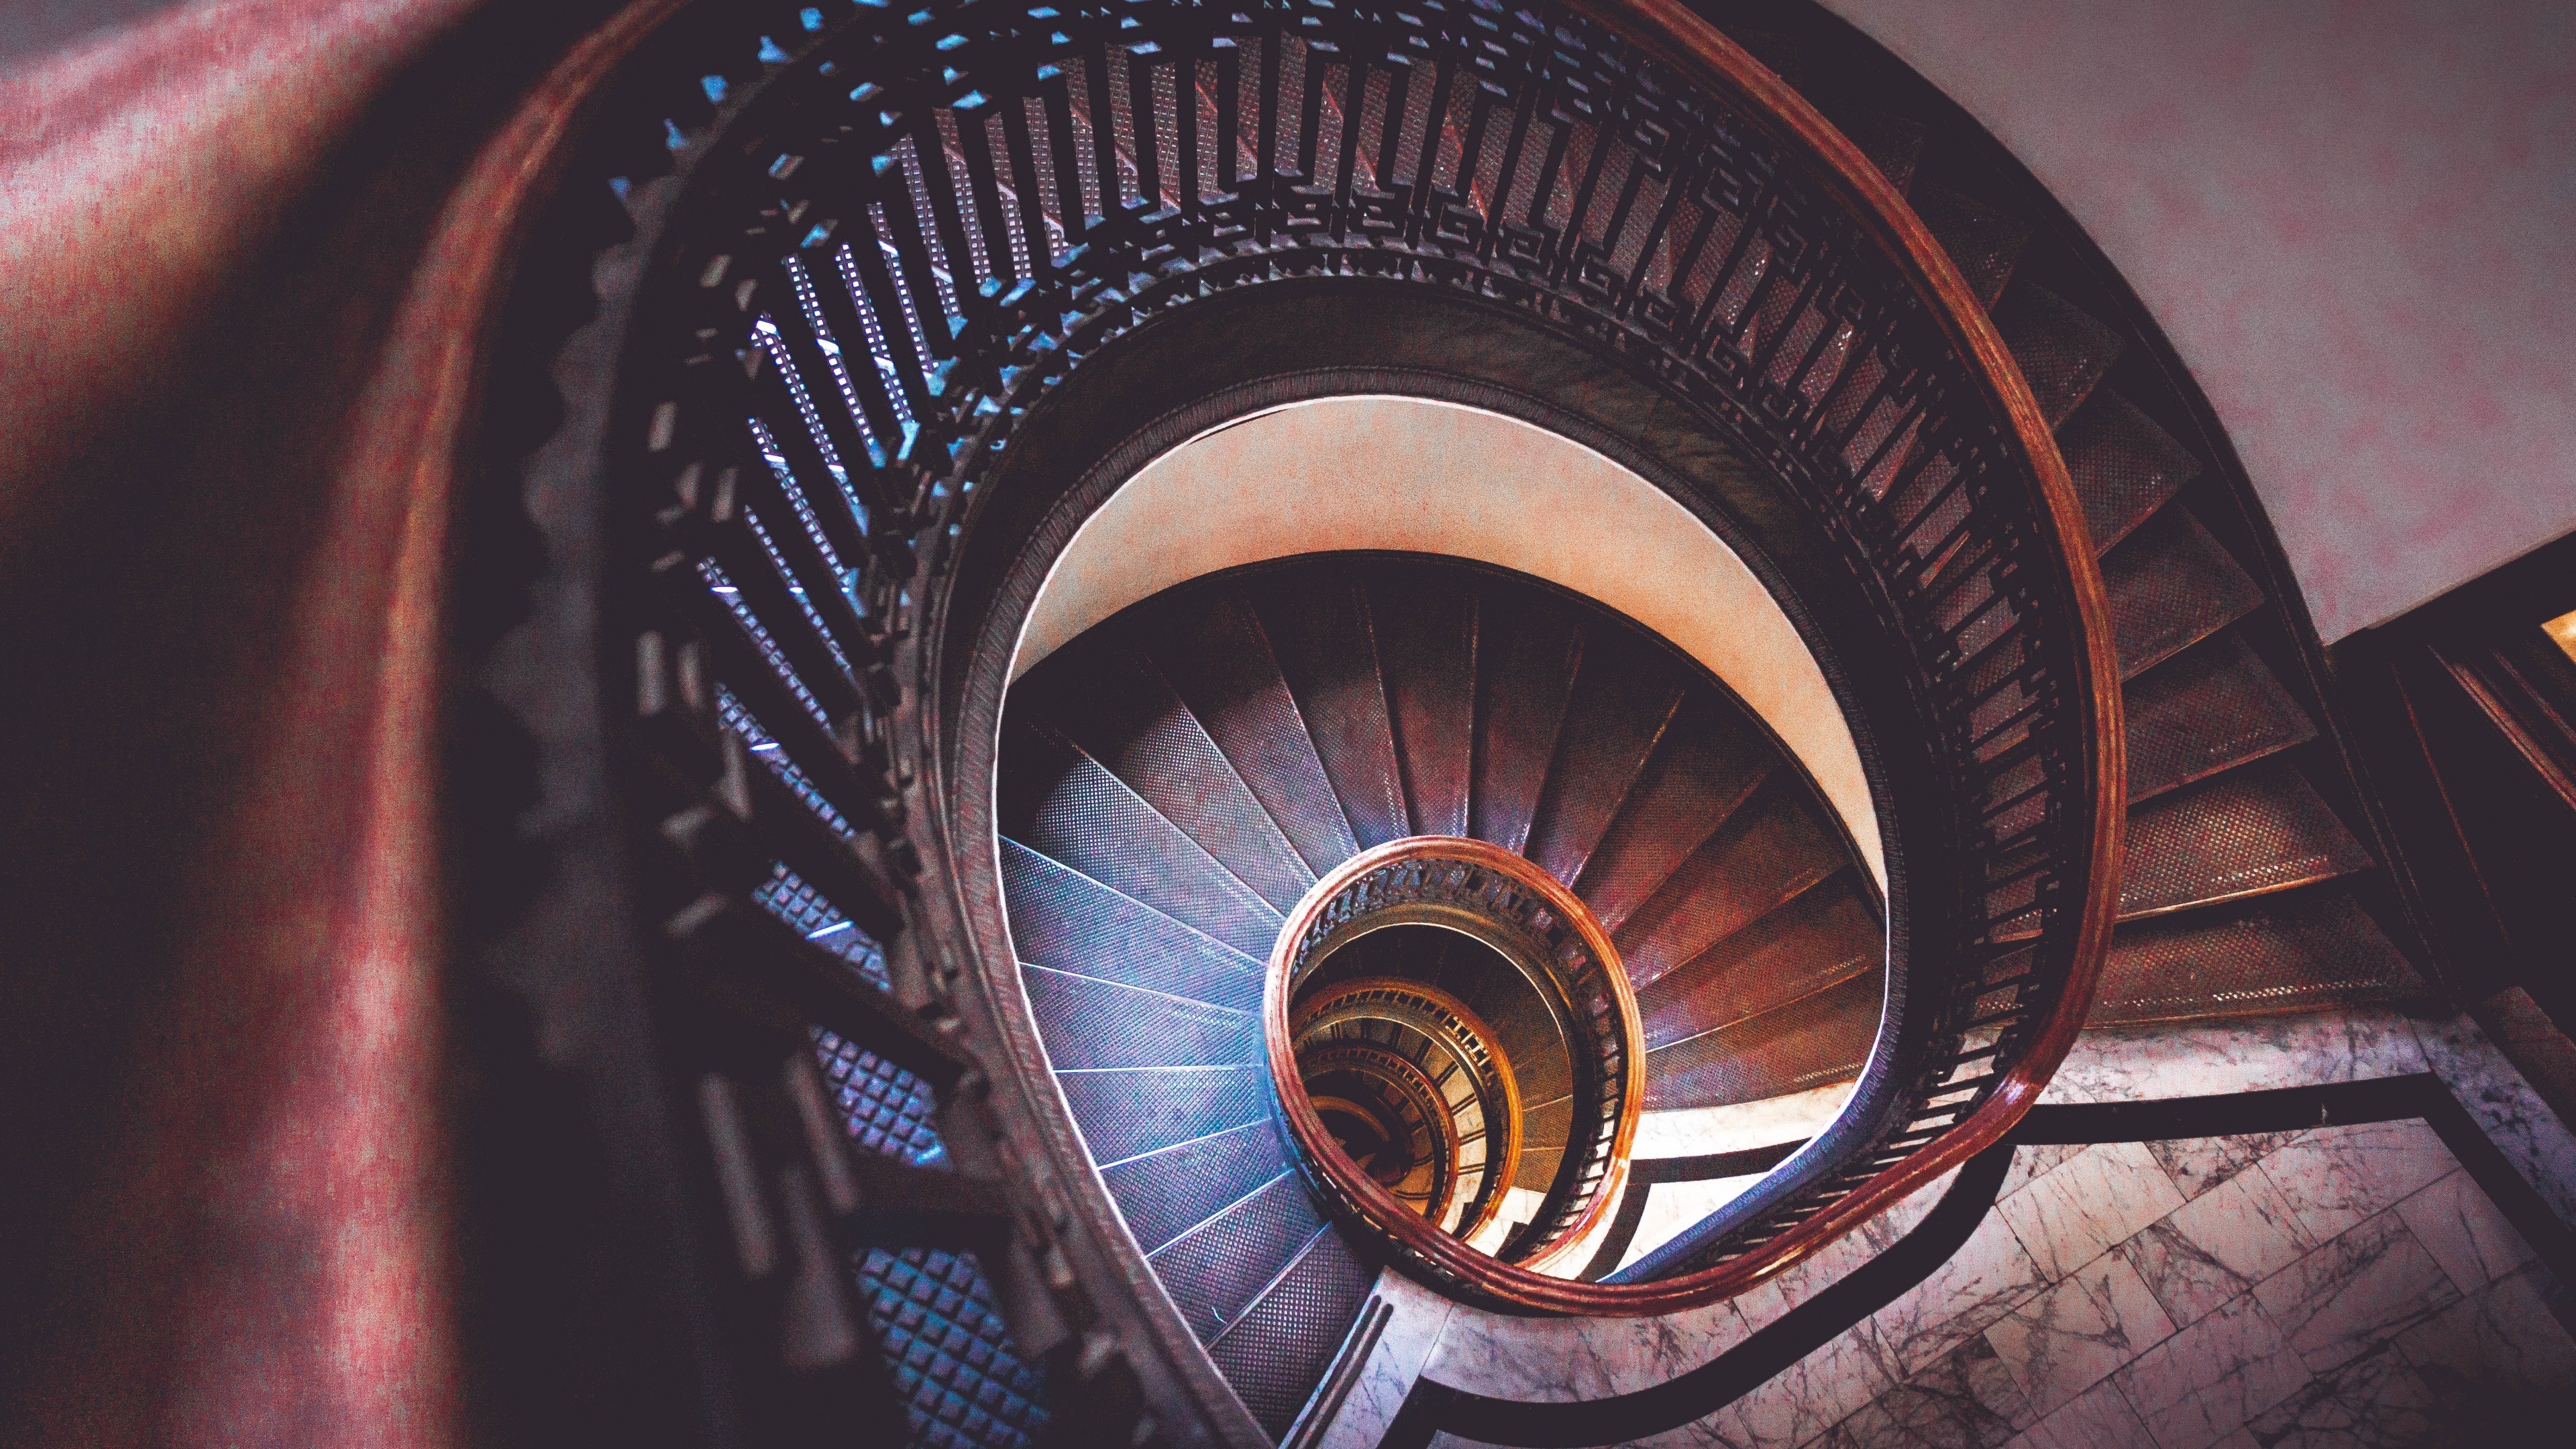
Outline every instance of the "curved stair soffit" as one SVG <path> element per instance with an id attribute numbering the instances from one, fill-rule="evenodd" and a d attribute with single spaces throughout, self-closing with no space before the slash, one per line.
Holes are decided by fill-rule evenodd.
<path id="1" fill-rule="evenodd" d="M 1687 654 L 1742 698 L 1804 766 L 1849 831 L 1883 893 L 1887 880 L 1876 813 L 1856 740 L 1821 667 L 1787 613 L 1742 558 L 1708 525 L 1643 476 L 1577 441 L 1505 414 L 1440 400 L 1384 394 L 1310 399 L 1254 412 L 1191 438 L 1149 462 L 1087 517 L 1051 565 L 1021 627 L 1010 670 L 1013 681 L 1094 625 L 1171 587 L 1227 569 L 1313 552 L 1370 550 L 1464 557 L 1547 581 L 1618 612 Z"/>

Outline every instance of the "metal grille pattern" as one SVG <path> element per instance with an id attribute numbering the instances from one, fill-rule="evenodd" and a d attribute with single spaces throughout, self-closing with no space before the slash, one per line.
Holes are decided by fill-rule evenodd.
<path id="1" fill-rule="evenodd" d="M 1649 360 L 1664 385 L 1717 415 L 1812 514 L 1915 671 L 1909 682 L 1942 780 L 1968 782 L 1956 818 L 1917 821 L 1919 849 L 2016 862 L 2024 887 L 1922 904 L 1945 938 L 1906 946 L 1925 972 L 1994 956 L 2004 915 L 2036 921 L 2042 965 L 2010 992 L 2004 1050 L 1975 1057 L 1976 1083 L 1994 1082 L 2063 983 L 2090 842 L 2088 689 L 2070 578 L 2019 442 L 1925 295 L 1816 160 L 1725 101 L 1568 10 L 1455 0 L 1392 8 L 1274 0 L 1233 10 L 1137 4 L 1005 12 L 937 0 L 917 10 L 863 8 L 795 58 L 764 39 L 756 112 L 794 122 L 739 133 L 830 137 L 707 153 L 690 184 L 712 200 L 655 254 L 666 259 L 635 321 L 610 461 L 663 538 L 638 656 L 698 662 L 773 742 L 816 804 L 910 860 L 887 715 L 904 696 L 887 631 L 941 584 L 965 500 L 999 462 L 1022 416 L 1085 359 L 1152 317 L 1222 291 L 1292 279 L 1365 276 L 1474 296 Z M 1765 1242 L 1974 1109 L 1981 1084 L 1899 1112 L 1896 1143 L 1828 1179 L 1790 1181 L 1726 1252 Z M 1906 999 L 1945 1023 L 1962 1017 L 1978 983 L 1916 978 Z M 2070 408 L 2106 359 L 2086 356 L 2044 396 Z M 1211 105 L 1159 104 L 1187 89 L 1213 105 L 1215 146 L 1194 130 Z M 707 560 L 736 593 L 716 599 Z M 868 366 L 841 363 L 864 337 Z"/>
<path id="2" fill-rule="evenodd" d="M 929 1083 L 826 1029 L 814 1029 L 815 1050 L 852 1138 L 870 1150 L 925 1165 L 944 1159 L 945 1151 L 933 1121 L 935 1104 Z"/>
<path id="3" fill-rule="evenodd" d="M 909 1443 L 921 1449 L 1027 1449 L 1047 1424 L 1044 1371 L 1018 1358 L 976 1257 L 934 1248 L 870 1249 L 859 1257 L 857 1269 L 868 1300 L 868 1317 L 888 1360 L 906 1412 Z"/>

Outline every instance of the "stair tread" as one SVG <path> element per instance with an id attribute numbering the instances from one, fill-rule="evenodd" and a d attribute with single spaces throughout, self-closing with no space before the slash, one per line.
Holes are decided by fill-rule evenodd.
<path id="1" fill-rule="evenodd" d="M 1004 765 L 997 791 L 1003 830 L 1025 845 L 1258 959 L 1268 956 L 1282 915 L 1122 782 L 1073 745 L 1020 715 L 1005 718 Z"/>
<path id="2" fill-rule="evenodd" d="M 1838 120 L 1838 126 L 1899 194 L 1908 193 L 1925 140 L 1925 127 L 1917 120 L 1884 112 L 1869 112 Z"/>
<path id="3" fill-rule="evenodd" d="M 1750 796 L 1720 830 L 1687 857 L 1660 888 L 1613 935 L 1634 988 L 1642 992 L 1846 864 L 1843 853 L 1810 804 L 1775 774 Z"/>
<path id="4" fill-rule="evenodd" d="M 1740 708 L 1705 687 L 1690 689 L 1600 845 L 1593 850 L 1574 886 L 1605 928 L 1616 934 L 1685 859 L 1720 829 L 1765 778 L 1766 745 Z"/>
<path id="5" fill-rule="evenodd" d="M 1474 735 L 1474 685 L 1477 645 L 1475 594 L 1439 577 L 1413 577 L 1410 571 L 1381 566 L 1366 573 L 1372 613 L 1378 627 L 1378 641 L 1406 806 L 1416 833 L 1466 836 Z"/>
<path id="6" fill-rule="evenodd" d="M 1673 716 L 1685 681 L 1664 645 L 1596 622 L 1586 630 L 1580 665 L 1560 730 L 1556 754 L 1540 796 L 1525 854 L 1562 882 L 1571 883 L 1601 840 Z"/>
<path id="7" fill-rule="evenodd" d="M 1965 194 L 1928 181 L 1912 190 L 1909 200 L 1928 231 L 1942 245 L 1982 306 L 1992 309 L 2004 293 L 2032 231 L 2028 224 Z"/>
<path id="8" fill-rule="evenodd" d="M 1272 652 L 1270 641 L 1250 606 L 1226 590 L 1190 590 L 1138 621 L 1139 639 L 1196 718 L 1313 873 L 1321 876 L 1359 849 Z"/>
<path id="9" fill-rule="evenodd" d="M 1016 688 L 1014 703 L 1068 737 L 1280 912 L 1291 908 L 1316 879 L 1228 761 L 1153 664 L 1120 639 L 1086 637 L 1053 655 Z"/>
<path id="10" fill-rule="evenodd" d="M 2094 1026 L 2261 1014 L 2408 999 L 2424 989 L 2401 953 L 2342 883 L 2259 898 L 2227 911 L 2126 922 L 2115 931 L 2088 1024 Z"/>
<path id="11" fill-rule="evenodd" d="M 1665 1111 L 1763 1100 L 1857 1078 L 1874 1043 L 1884 1002 L 1884 967 L 1856 974 L 1815 993 L 1710 1033 L 1650 1052 L 1645 1111 Z"/>
<path id="12" fill-rule="evenodd" d="M 1367 849 L 1411 834 L 1371 617 L 1359 581 L 1334 568 L 1322 579 L 1300 579 L 1298 587 L 1257 587 L 1249 592 L 1314 748 L 1360 848 Z"/>
<path id="13" fill-rule="evenodd" d="M 1211 1216 L 1155 1251 L 1150 1261 L 1182 1316 L 1203 1344 L 1235 1324 L 1324 1225 L 1296 1171 L 1287 1169 L 1244 1197 L 1221 1207 Z"/>
<path id="14" fill-rule="evenodd" d="M 2182 653 L 2130 684 L 2122 695 L 2128 756 L 2128 796 L 2132 805 L 2317 736 L 2317 728 L 2242 638 L 2230 633 Z"/>
<path id="15" fill-rule="evenodd" d="M 1884 929 L 1848 875 L 1819 883 L 1700 956 L 1637 992 L 1637 1005 L 1649 1051 L 1761 1014 L 1884 963 Z"/>
<path id="16" fill-rule="evenodd" d="M 2375 862 L 2293 765 L 2276 759 L 2211 779 L 2140 806 L 2131 812 L 2119 910 L 2125 919 L 2290 888 L 2367 868 Z"/>
<path id="17" fill-rule="evenodd" d="M 2098 556 L 2116 545 L 2204 470 L 2202 462 L 2190 449 L 2113 391 L 2096 395 L 2068 421 L 2059 441 Z"/>
<path id="18" fill-rule="evenodd" d="M 2112 327 L 2044 288 L 2027 282 L 2009 289 L 1993 309 L 1995 326 L 2020 366 L 2046 422 L 2054 430 L 2082 404 L 2125 349 L 2127 341 Z"/>
<path id="19" fill-rule="evenodd" d="M 2104 580 L 2110 604 L 2122 678 L 2128 680 L 2242 617 L 2264 602 L 2261 588 L 2187 510 L 2173 506 L 2147 521 L 2102 561 Z"/>
<path id="20" fill-rule="evenodd" d="M 1472 836 L 1518 852 L 1525 843 L 1549 766 L 1579 661 L 1582 639 L 1571 612 L 1558 602 L 1522 591 L 1481 590 L 1476 716 L 1477 744 L 1470 815 Z"/>
<path id="21" fill-rule="evenodd" d="M 1096 977 L 1242 1011 L 1257 1009 L 1261 997 L 1263 962 L 1033 850 L 1007 836 L 1000 842 L 1004 889 L 1015 950 L 1022 962 Z"/>
<path id="22" fill-rule="evenodd" d="M 1288 1146 L 1275 1123 L 1266 1119 L 1102 1168 L 1102 1177 L 1140 1249 L 1150 1254 L 1291 1167 Z"/>
<path id="23" fill-rule="evenodd" d="M 1359 1258 L 1337 1232 L 1327 1229 L 1231 1329 L 1208 1347 L 1210 1355 L 1249 1410 L 1275 1439 L 1284 1436 L 1332 1363 L 1376 1280 L 1376 1270 Z"/>
<path id="24" fill-rule="evenodd" d="M 1271 1106 L 1266 1062 L 1250 1061 L 1223 1065 L 1181 1067 L 1159 1066 L 1059 1071 L 1057 1080 L 1093 1160 L 1111 1164 L 1266 1117 Z"/>
<path id="25" fill-rule="evenodd" d="M 1248 1064 L 1262 1060 L 1257 1012 L 1231 1010 L 1145 991 L 1081 973 L 1024 965 L 1020 976 L 1055 1072 L 1155 1066 Z"/>

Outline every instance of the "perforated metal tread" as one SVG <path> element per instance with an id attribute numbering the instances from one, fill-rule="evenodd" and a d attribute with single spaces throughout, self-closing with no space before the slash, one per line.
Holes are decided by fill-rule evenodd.
<path id="1" fill-rule="evenodd" d="M 1661 1111 L 1756 1101 L 1856 1078 L 1875 1040 L 1885 991 L 1884 967 L 1867 970 L 1816 993 L 1730 1025 L 1650 1051 L 1646 1110 Z"/>
<path id="2" fill-rule="evenodd" d="M 1223 1205 L 1193 1229 L 1156 1250 L 1150 1260 L 1181 1315 L 1204 1345 L 1233 1327 L 1325 1225 L 1299 1175 L 1289 1169 L 1234 1202 Z"/>
<path id="3" fill-rule="evenodd" d="M 1663 885 L 1613 934 L 1632 984 L 1641 994 L 1674 971 L 1699 958 L 1843 865 L 1831 834 L 1807 802 L 1783 781 L 1772 779 L 1751 794 L 1712 837 L 1689 854 Z"/>
<path id="4" fill-rule="evenodd" d="M 1022 962 L 1242 1011 L 1257 1009 L 1261 988 L 1261 961 L 1006 837 L 1000 845 L 1004 887 L 1016 952 Z"/>
<path id="5" fill-rule="evenodd" d="M 2119 905 L 2123 919 L 2145 916 L 2307 884 L 2369 867 L 2371 858 L 2292 764 L 2266 761 L 2198 784 L 2133 809 L 2129 821 L 2129 845 Z"/>
<path id="6" fill-rule="evenodd" d="M 2088 1023 L 2095 1026 L 2278 1013 L 2418 997 L 2424 988 L 2395 945 L 2340 882 L 2251 900 L 2234 907 L 2124 923 L 2117 928 Z"/>
<path id="7" fill-rule="evenodd" d="M 1028 680 L 1029 689 L 1014 696 L 1014 705 L 1060 731 L 1275 908 L 1285 912 L 1313 883 L 1315 876 L 1152 662 L 1121 641 L 1089 638 L 1075 641 Z"/>
<path id="8" fill-rule="evenodd" d="M 1995 326 L 2020 366 L 2045 419 L 2052 429 L 2065 421 L 2083 403 L 2127 346 L 2117 331 L 2046 289 L 2027 282 L 2008 290 L 1993 310 Z"/>
<path id="9" fill-rule="evenodd" d="M 1284 1435 L 1348 1333 L 1377 1274 L 1337 1233 L 1327 1227 L 1231 1330 L 1209 1345 L 1210 1354 L 1258 1421 L 1275 1436 Z"/>
<path id="10" fill-rule="evenodd" d="M 1648 1051 L 1766 1012 L 1884 963 L 1884 942 L 1879 922 L 1850 878 L 1839 874 L 1817 885 L 1636 993 Z"/>
<path id="11" fill-rule="evenodd" d="M 997 793 L 1003 830 L 1033 850 L 1203 932 L 1256 960 L 1267 955 L 1282 915 L 1120 780 L 1069 743 L 1017 714 L 1005 719 L 1003 762 Z"/>
<path id="12" fill-rule="evenodd" d="M 2059 442 L 2097 554 L 2110 550 L 2204 470 L 2199 458 L 2116 392 L 2102 391 L 2074 414 L 2060 433 Z"/>
<path id="13" fill-rule="evenodd" d="M 1248 595 L 1270 638 L 1275 657 L 1358 845 L 1364 850 L 1411 834 L 1380 668 L 1375 630 L 1365 591 L 1346 569 L 1334 568 L 1317 578 L 1301 572 L 1297 583 L 1251 588 Z"/>
<path id="14" fill-rule="evenodd" d="M 2132 683 L 2124 697 L 2129 772 L 2128 795 L 2133 804 L 2316 737 L 2316 727 L 2244 642 L 2231 634 L 2190 649 Z"/>
<path id="15" fill-rule="evenodd" d="M 1489 592 L 1480 604 L 1481 635 L 1475 716 L 1477 729 L 1471 835 L 1517 851 L 1526 843 L 1579 665 L 1583 637 L 1569 612 L 1553 601 L 1518 593 L 1506 600 Z"/>
<path id="16" fill-rule="evenodd" d="M 2172 506 L 2157 514 L 2103 559 L 2102 568 L 2112 611 L 2115 641 L 2124 682 L 2244 616 L 2265 601 L 2259 586 L 2186 509 Z"/>
<path id="17" fill-rule="evenodd" d="M 1463 836 L 1469 834 L 1469 801 L 1474 739 L 1474 681 L 1477 662 L 1478 627 L 1475 593 L 1441 586 L 1399 566 L 1381 565 L 1361 570 L 1370 598 L 1407 809 L 1418 833 Z"/>
<path id="18" fill-rule="evenodd" d="M 1608 831 L 1572 884 L 1606 929 L 1616 933 L 1692 853 L 1725 826 L 1765 778 L 1765 748 L 1737 707 L 1702 689 L 1686 692 L 1672 723 L 1649 758 Z"/>
<path id="19" fill-rule="evenodd" d="M 1274 657 L 1270 640 L 1249 605 L 1225 590 L 1187 590 L 1139 610 L 1137 639 L 1311 870 L 1319 876 L 1358 851 L 1357 844 Z"/>
<path id="20" fill-rule="evenodd" d="M 1927 228 L 1946 251 L 1981 304 L 1991 309 L 2003 294 L 2031 234 L 2027 223 L 1950 188 L 1928 183 L 1915 188 L 1908 198 Z"/>
<path id="21" fill-rule="evenodd" d="M 1686 681 L 1661 649 L 1627 635 L 1588 630 L 1571 698 L 1559 730 L 1558 746 L 1537 809 L 1525 853 L 1561 881 L 1571 883 L 1612 823 L 1674 715 Z"/>

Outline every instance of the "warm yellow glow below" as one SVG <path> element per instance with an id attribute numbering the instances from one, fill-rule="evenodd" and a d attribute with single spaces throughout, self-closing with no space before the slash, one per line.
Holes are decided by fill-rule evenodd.
<path id="1" fill-rule="evenodd" d="M 2576 610 L 2547 621 L 2541 626 L 2550 637 L 2572 660 L 2576 662 Z"/>

